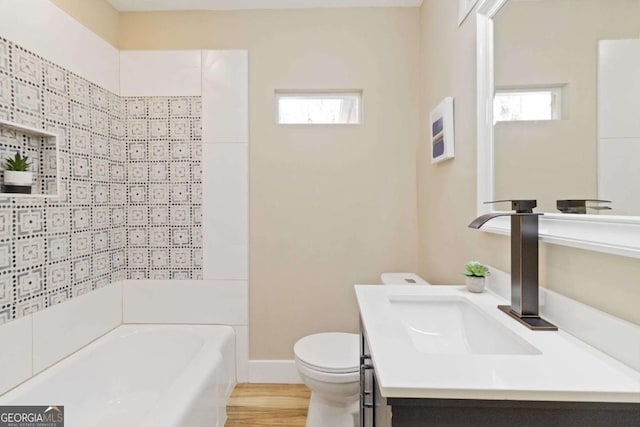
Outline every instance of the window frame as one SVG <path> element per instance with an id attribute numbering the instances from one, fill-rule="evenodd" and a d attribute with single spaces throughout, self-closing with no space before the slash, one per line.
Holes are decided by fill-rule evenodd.
<path id="1" fill-rule="evenodd" d="M 563 120 L 563 92 L 564 90 L 562 86 L 546 86 L 544 87 L 529 87 L 507 88 L 496 88 L 493 99 L 493 104 L 492 106 L 495 112 L 495 106 L 498 96 L 504 94 L 516 95 L 521 94 L 544 93 L 548 93 L 555 98 L 555 106 L 556 108 L 551 111 L 551 118 L 547 119 L 534 119 L 512 120 L 499 120 L 496 116 L 493 123 L 506 123 L 529 122 L 541 121 L 544 122 Z"/>
<path id="2" fill-rule="evenodd" d="M 364 97 L 363 90 L 359 89 L 319 90 L 287 90 L 275 89 L 274 95 L 275 124 L 285 126 L 355 126 L 362 125 L 364 120 Z M 319 99 L 335 97 L 338 98 L 346 95 L 351 95 L 356 97 L 357 107 L 357 121 L 352 123 L 282 123 L 280 120 L 280 99 L 290 97 L 299 98 L 306 97 L 310 99 Z"/>

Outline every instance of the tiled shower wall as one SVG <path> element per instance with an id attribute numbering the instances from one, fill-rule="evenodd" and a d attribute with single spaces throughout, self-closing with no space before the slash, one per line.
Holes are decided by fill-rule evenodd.
<path id="1" fill-rule="evenodd" d="M 4 39 L 0 39 L 0 117 L 34 127 L 46 129 L 59 134 L 61 185 L 59 199 L 6 198 L 0 204 L 0 323 L 31 313 L 123 278 L 125 274 L 126 230 L 125 195 L 126 183 L 122 112 L 122 104 L 119 97 L 64 69 Z M 3 131 L 4 154 L 17 148 L 7 133 Z"/>
<path id="2" fill-rule="evenodd" d="M 201 213 L 200 116 L 199 97 L 151 98 L 122 98 L 0 37 L 0 118 L 51 131 L 59 134 L 61 186 L 59 199 L 14 198 L 0 199 L 0 324 L 125 278 L 201 278 L 202 250 L 200 224 Z M 16 137 L 0 129 L 0 154 L 16 152 Z"/>
<path id="3" fill-rule="evenodd" d="M 202 164 L 201 97 L 123 97 L 126 114 L 126 130 L 128 177 L 128 265 L 128 279 L 202 279 Z"/>

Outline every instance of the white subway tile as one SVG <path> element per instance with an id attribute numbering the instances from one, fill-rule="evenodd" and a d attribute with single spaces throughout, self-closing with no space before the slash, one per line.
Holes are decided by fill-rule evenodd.
<path id="1" fill-rule="evenodd" d="M 115 93 L 119 92 L 119 50 L 101 38 L 48 0 L 0 0 L 0 27 L 2 36 L 67 69 L 94 83 Z"/>
<path id="2" fill-rule="evenodd" d="M 33 359 L 34 373 L 38 373 L 116 327 L 122 322 L 122 288 L 121 283 L 114 283 L 81 296 L 73 298 L 61 304 L 39 311 L 33 315 Z"/>
<path id="3" fill-rule="evenodd" d="M 246 281 L 200 280 L 130 280 L 125 282 L 123 289 L 123 323 L 130 323 L 214 324 L 248 325 L 248 289 Z"/>
<path id="4" fill-rule="evenodd" d="M 640 198 L 631 196 L 629 186 L 640 182 L 640 169 L 637 162 L 640 157 L 640 138 L 621 138 L 619 139 L 600 139 L 598 146 L 598 198 L 611 201 L 611 211 L 605 211 L 609 214 L 635 216 L 640 210 Z"/>
<path id="5" fill-rule="evenodd" d="M 0 353 L 0 395 L 24 381 L 32 376 L 32 316 L 30 315 L 9 322 L 5 324 L 0 325 L 0 342 L 2 346 Z"/>
<path id="6" fill-rule="evenodd" d="M 640 108 L 640 40 L 634 39 L 630 40 L 600 40 L 599 45 L 598 90 L 598 125 L 600 138 L 640 138 L 640 121 L 637 117 L 637 113 Z"/>
<path id="7" fill-rule="evenodd" d="M 120 51 L 120 66 L 121 96 L 200 96 L 202 92 L 201 61 L 201 50 L 182 50 L 178 51 Z"/>
<path id="8" fill-rule="evenodd" d="M 248 279 L 248 173 L 247 144 L 226 143 L 222 144 L 203 144 L 203 231 L 203 279 L 235 279 L 244 280 Z"/>
<path id="9" fill-rule="evenodd" d="M 203 86 L 202 90 L 203 102 L 203 141 L 219 143 L 236 142 L 244 143 L 248 142 L 248 50 L 217 50 L 215 51 L 202 51 L 202 76 Z"/>

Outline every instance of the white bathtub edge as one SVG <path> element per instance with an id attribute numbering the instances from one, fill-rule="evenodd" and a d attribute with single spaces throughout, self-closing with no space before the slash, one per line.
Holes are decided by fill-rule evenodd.
<path id="1" fill-rule="evenodd" d="M 236 367 L 236 381 L 239 383 L 245 383 L 249 381 L 249 334 L 247 326 L 233 326 L 235 334 Z"/>
<path id="2" fill-rule="evenodd" d="M 33 314 L 33 371 L 34 375 L 53 365 L 59 361 L 72 354 L 122 324 L 122 282 L 115 282 L 109 285 L 40 311 Z"/>
<path id="3" fill-rule="evenodd" d="M 148 415 L 139 427 L 172 427 L 180 425 L 199 425 L 204 419 L 204 414 L 215 417 L 214 427 L 223 427 L 227 417 L 226 406 L 232 391 L 236 384 L 235 349 L 235 334 L 231 326 L 223 325 L 169 325 L 183 327 L 203 327 L 216 328 L 219 335 L 214 353 L 209 352 L 205 358 L 199 358 L 190 363 L 189 367 L 158 402 L 149 410 Z M 152 325 L 160 328 L 168 325 Z M 167 413 L 165 408 L 171 408 L 171 412 Z M 214 420 L 209 420 L 208 425 Z M 211 406 L 214 401 L 215 405 Z"/>
<path id="4" fill-rule="evenodd" d="M 141 384 L 148 384 L 150 374 L 165 372 L 163 368 L 165 361 L 149 357 L 165 350 L 169 353 L 167 372 L 171 372 L 171 363 L 180 363 L 181 368 L 170 383 L 152 383 L 150 392 L 159 392 L 159 398 L 146 401 L 141 411 L 131 413 L 126 410 L 119 415 L 131 415 L 140 418 L 138 426 L 173 427 L 180 425 L 210 425 L 214 427 L 223 427 L 226 416 L 226 404 L 235 384 L 235 335 L 231 327 L 223 325 L 122 325 L 114 330 L 15 388 L 0 397 L 0 405 L 29 404 L 36 402 L 47 405 L 51 400 L 62 399 L 61 404 L 77 408 L 68 420 L 70 425 L 87 425 L 87 420 L 92 420 L 98 407 L 113 397 L 113 393 L 122 394 L 136 407 L 137 390 Z M 108 386 L 113 378 L 118 377 L 119 369 L 127 368 L 132 360 L 148 370 L 136 379 L 132 371 L 127 378 L 133 378 L 132 394 L 127 395 L 126 383 L 114 388 Z M 205 341 L 200 343 L 187 340 L 190 358 L 184 359 L 182 350 L 170 351 L 176 346 L 160 347 L 154 344 L 166 345 L 166 340 L 176 336 L 166 332 L 178 331 L 201 337 Z M 122 340 L 137 340 L 136 336 L 142 337 L 141 343 L 149 342 L 152 347 L 145 347 L 152 352 L 137 359 L 122 351 Z M 87 398 L 93 407 L 81 408 Z M 98 373 L 97 378 L 93 379 L 91 373 Z M 99 377 L 104 367 L 105 375 Z M 113 359 L 115 364 L 105 362 Z M 118 415 L 117 409 L 112 415 Z"/>
<path id="5" fill-rule="evenodd" d="M 33 376 L 32 351 L 32 316 L 30 315 L 1 325 L 0 330 L 0 343 L 2 343 L 2 351 L 0 351 L 0 395 L 16 387 Z"/>

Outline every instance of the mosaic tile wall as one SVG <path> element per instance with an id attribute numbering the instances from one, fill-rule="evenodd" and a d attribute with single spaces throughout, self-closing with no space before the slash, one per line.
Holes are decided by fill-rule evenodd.
<path id="1" fill-rule="evenodd" d="M 29 314 L 125 277 L 126 235 L 126 185 L 124 127 L 120 97 L 0 37 L 0 118 L 51 131 L 59 135 L 61 186 L 57 199 L 11 198 L 0 199 L 0 323 Z M 3 158 L 21 148 L 24 137 L 8 132 L 5 128 L 0 134 L 0 154 Z M 32 167 L 40 173 L 55 175 L 55 164 L 46 160 L 52 157 L 42 153 Z M 32 145 L 27 151 L 37 158 L 38 150 Z"/>
<path id="2" fill-rule="evenodd" d="M 126 116 L 126 135 L 128 201 L 128 246 L 127 267 L 129 279 L 202 279 L 202 167 L 201 163 L 202 151 L 200 118 L 201 114 L 201 97 L 136 97 L 123 98 Z"/>
<path id="3" fill-rule="evenodd" d="M 59 134 L 61 186 L 58 199 L 0 198 L 0 324 L 47 307 L 125 278 L 200 278 L 202 269 L 200 97 L 122 98 L 0 37 L 0 118 Z M 46 149 L 37 148 L 38 141 L 10 132 L 0 126 L 0 158 L 13 153 L 26 141 L 29 153 L 36 158 L 32 169 L 49 178 L 56 167 Z M 42 189 L 50 189 L 53 179 L 48 179 Z"/>

